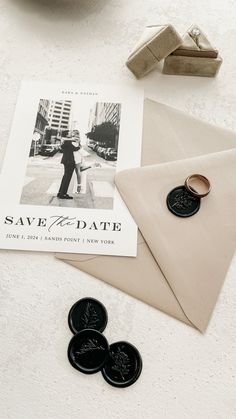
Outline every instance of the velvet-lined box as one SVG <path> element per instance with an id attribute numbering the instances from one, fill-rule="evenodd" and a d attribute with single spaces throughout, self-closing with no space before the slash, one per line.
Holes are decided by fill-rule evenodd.
<path id="1" fill-rule="evenodd" d="M 146 27 L 144 32 L 138 43 L 129 57 L 126 63 L 127 66 L 133 73 L 137 78 L 141 78 L 153 69 L 159 61 L 165 58 L 180 46 L 183 40 L 172 25 L 155 25 Z"/>
<path id="2" fill-rule="evenodd" d="M 222 59 L 219 55 L 218 50 L 213 47 L 206 36 L 197 25 L 192 25 L 183 37 L 182 44 L 166 58 L 164 62 L 163 73 L 171 75 L 199 76 L 208 77 L 212 77 L 216 76 L 222 63 Z"/>

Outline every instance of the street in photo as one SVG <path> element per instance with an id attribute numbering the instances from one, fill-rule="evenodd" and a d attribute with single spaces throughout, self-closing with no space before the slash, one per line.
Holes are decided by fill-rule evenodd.
<path id="1" fill-rule="evenodd" d="M 20 203 L 27 205 L 36 205 L 101 209 L 113 209 L 115 185 L 114 180 L 118 155 L 121 108 L 120 103 L 95 102 L 91 107 L 91 102 L 81 104 L 78 100 L 55 101 L 40 98 L 32 140 L 30 147 L 26 173 L 23 186 Z"/>

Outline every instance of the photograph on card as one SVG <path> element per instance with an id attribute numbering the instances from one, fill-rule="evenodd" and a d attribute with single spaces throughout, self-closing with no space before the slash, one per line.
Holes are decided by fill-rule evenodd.
<path id="1" fill-rule="evenodd" d="M 72 100 L 58 100 L 40 99 L 35 117 L 35 123 L 30 146 L 26 172 L 20 201 L 22 205 L 51 206 L 78 208 L 105 209 L 113 209 L 115 188 L 114 181 L 118 156 L 121 113 L 121 103 L 95 101 L 91 102 L 76 99 Z"/>

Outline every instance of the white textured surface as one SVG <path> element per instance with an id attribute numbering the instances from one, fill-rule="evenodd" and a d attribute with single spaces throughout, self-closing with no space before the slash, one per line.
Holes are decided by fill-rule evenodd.
<path id="1" fill-rule="evenodd" d="M 51 255 L 0 251 L 1 278 L 0 325 L 0 370 L 1 375 L 0 419 L 128 419 L 234 419 L 236 415 L 236 303 L 236 259 L 232 265 L 207 332 L 204 336 L 188 327 L 104 284 L 56 260 Z M 134 79 L 124 65 L 125 60 L 146 24 L 172 22 L 182 33 L 195 21 L 209 34 L 210 39 L 220 50 L 225 61 L 217 79 L 207 79 L 163 76 L 157 71 L 138 83 L 145 87 L 146 95 L 217 124 L 236 130 L 236 59 L 235 55 L 236 35 L 235 21 L 236 13 L 236 0 L 98 0 L 0 0 L 0 112 L 1 116 L 0 133 L 0 155 L 5 150 L 20 81 L 25 79 L 113 81 Z M 127 339 L 138 347 L 143 357 L 143 372 L 138 382 L 128 389 L 116 389 L 107 385 L 99 374 L 87 377 L 72 369 L 67 361 L 66 352 L 71 334 L 67 326 L 67 313 L 73 302 L 86 294 L 97 297 L 108 307 L 109 321 L 105 334 L 110 341 Z"/>

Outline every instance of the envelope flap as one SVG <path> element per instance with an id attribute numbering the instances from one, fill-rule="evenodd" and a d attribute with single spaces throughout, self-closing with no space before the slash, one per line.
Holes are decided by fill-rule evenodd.
<path id="1" fill-rule="evenodd" d="M 236 194 L 235 189 L 236 167 L 236 149 L 195 158 L 124 171 L 116 175 L 116 184 L 129 209 L 170 286 L 191 322 L 201 331 L 205 331 L 236 246 Z M 210 179 L 212 184 L 212 191 L 208 197 L 202 199 L 200 211 L 193 217 L 185 218 L 176 217 L 167 209 L 166 198 L 171 189 L 184 183 L 185 178 L 192 173 L 202 173 Z"/>
<path id="2" fill-rule="evenodd" d="M 73 261 L 84 262 L 91 260 L 95 258 L 101 257 L 101 255 L 95 255 L 89 254 L 91 255 L 86 254 L 68 253 L 55 253 L 55 255 L 58 259 L 67 260 Z"/>
<path id="3" fill-rule="evenodd" d="M 144 105 L 143 131 L 142 154 L 142 166 L 161 163 L 171 161 L 193 157 L 229 149 L 235 147 L 236 141 L 236 134 L 232 131 L 214 126 L 206 122 L 202 121 L 176 109 L 146 98 Z"/>

